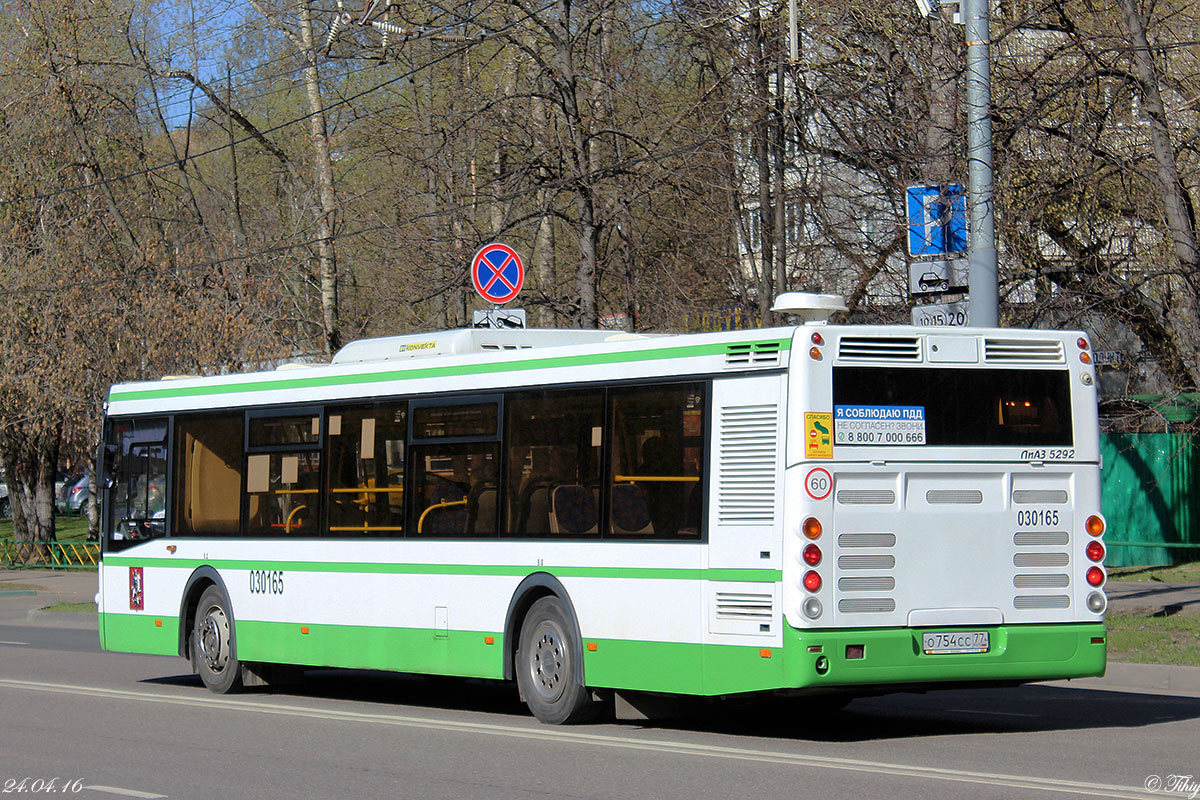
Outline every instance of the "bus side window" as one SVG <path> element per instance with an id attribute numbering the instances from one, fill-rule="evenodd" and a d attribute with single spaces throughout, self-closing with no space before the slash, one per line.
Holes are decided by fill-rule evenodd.
<path id="1" fill-rule="evenodd" d="M 601 453 L 603 441 L 603 393 L 594 391 L 522 392 L 508 397 L 506 406 L 508 459 L 505 480 L 505 535 L 526 537 L 573 536 L 596 536 L 599 532 L 597 520 L 601 491 Z"/>
<path id="2" fill-rule="evenodd" d="M 166 471 L 166 420 L 159 418 L 114 423 L 110 430 L 105 456 L 107 503 L 107 526 L 110 545 L 116 543 L 128 544 L 166 535 Z"/>
<path id="3" fill-rule="evenodd" d="M 612 450 L 611 454 L 609 535 L 618 537 L 699 538 L 701 534 L 698 508 L 702 506 L 702 475 L 704 387 L 698 384 L 631 389 L 613 393 L 611 406 Z"/>
<path id="4" fill-rule="evenodd" d="M 400 536 L 403 532 L 404 470 L 405 441 L 407 434 L 407 406 L 401 402 L 353 408 L 329 409 L 326 422 L 329 460 L 327 471 L 326 504 L 328 511 L 330 535 L 346 537 L 371 536 Z"/>

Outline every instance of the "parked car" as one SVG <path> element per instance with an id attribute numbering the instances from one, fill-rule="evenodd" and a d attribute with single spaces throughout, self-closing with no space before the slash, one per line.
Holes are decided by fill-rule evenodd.
<path id="1" fill-rule="evenodd" d="M 84 473 L 78 472 L 72 473 L 59 473 L 60 477 L 55 483 L 55 505 L 57 513 L 62 514 L 68 513 L 68 494 L 75 484 L 84 477 Z"/>
<path id="2" fill-rule="evenodd" d="M 10 515 L 10 501 L 7 486 L 2 477 L 0 477 L 0 518 L 8 518 Z"/>
<path id="3" fill-rule="evenodd" d="M 90 496 L 90 474 L 85 474 L 73 483 L 67 491 L 66 495 L 65 512 L 70 515 L 81 515 L 87 513 Z"/>

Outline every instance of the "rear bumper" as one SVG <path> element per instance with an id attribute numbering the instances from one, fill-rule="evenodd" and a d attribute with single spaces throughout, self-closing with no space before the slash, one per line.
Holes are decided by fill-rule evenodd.
<path id="1" fill-rule="evenodd" d="M 990 634 L 989 652 L 976 654 L 928 655 L 921 651 L 921 629 L 900 628 L 805 630 L 789 629 L 785 635 L 785 683 L 794 688 L 859 686 L 867 684 L 925 684 L 975 682 L 1017 682 L 1099 676 L 1104 675 L 1106 660 L 1106 633 L 1102 623 L 987 626 L 967 626 L 968 630 L 987 630 Z M 847 646 L 862 645 L 862 658 L 847 658 Z"/>

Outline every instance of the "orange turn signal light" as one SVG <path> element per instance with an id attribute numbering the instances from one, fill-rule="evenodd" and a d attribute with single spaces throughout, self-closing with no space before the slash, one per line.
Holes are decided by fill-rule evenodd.
<path id="1" fill-rule="evenodd" d="M 1095 514 L 1087 518 L 1085 526 L 1086 531 L 1092 536 L 1099 536 L 1103 534 L 1105 530 L 1105 524 L 1103 519 Z"/>
<path id="2" fill-rule="evenodd" d="M 820 537 L 822 532 L 822 524 L 814 517 L 809 517 L 803 521 L 802 529 L 804 536 L 810 539 L 816 539 Z"/>

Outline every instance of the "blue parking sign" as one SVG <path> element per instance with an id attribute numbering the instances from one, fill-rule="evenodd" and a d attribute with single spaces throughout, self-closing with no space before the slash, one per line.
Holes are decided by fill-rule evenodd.
<path id="1" fill-rule="evenodd" d="M 909 254 L 914 257 L 936 257 L 956 254 L 967 251 L 967 200 L 965 188 L 959 184 L 949 184 L 942 186 L 913 186 L 907 188 L 907 207 L 909 227 Z"/>

